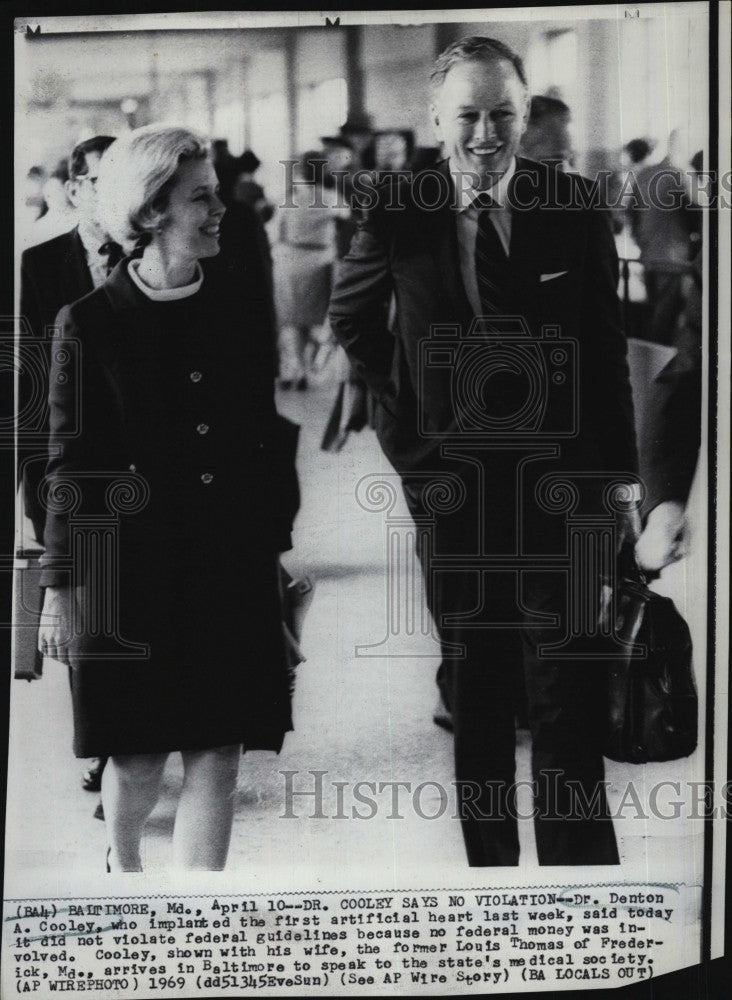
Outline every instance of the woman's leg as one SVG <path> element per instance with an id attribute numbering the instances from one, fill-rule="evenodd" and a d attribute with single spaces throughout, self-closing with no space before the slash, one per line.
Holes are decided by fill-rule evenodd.
<path id="1" fill-rule="evenodd" d="M 222 870 L 226 863 L 233 819 L 234 799 L 241 748 L 239 744 L 198 751 L 183 751 L 184 778 L 176 818 L 173 840 L 174 859 L 176 866 L 188 869 L 211 870 Z"/>
<path id="2" fill-rule="evenodd" d="M 149 754 L 145 755 L 122 755 L 110 757 L 104 770 L 102 781 L 102 798 L 111 851 L 109 861 L 112 870 L 131 871 L 141 871 L 140 844 L 143 828 L 158 800 L 167 754 Z"/>

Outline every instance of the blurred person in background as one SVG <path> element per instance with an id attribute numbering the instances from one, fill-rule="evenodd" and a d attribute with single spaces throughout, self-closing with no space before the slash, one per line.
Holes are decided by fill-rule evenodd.
<path id="1" fill-rule="evenodd" d="M 24 251 L 21 258 L 20 293 L 21 314 L 28 325 L 33 337 L 45 341 L 45 330 L 53 324 L 60 309 L 91 291 L 106 279 L 110 266 L 109 237 L 99 220 L 99 206 L 96 187 L 100 159 L 104 151 L 115 141 L 113 137 L 101 135 L 85 140 L 75 147 L 69 159 L 69 178 L 66 185 L 66 193 L 76 213 L 77 225 L 64 233 Z M 42 543 L 45 511 L 38 495 L 38 486 L 43 475 L 41 465 L 26 466 L 23 481 L 25 510 L 33 526 L 36 542 Z M 22 406 L 30 389 L 21 379 L 20 402 Z"/>
<path id="2" fill-rule="evenodd" d="M 21 258 L 20 291 L 20 309 L 33 337 L 44 342 L 47 371 L 50 367 L 51 338 L 46 335 L 62 307 L 79 299 L 103 283 L 122 250 L 113 245 L 100 220 L 96 184 L 101 156 L 115 140 L 112 136 L 99 135 L 83 141 L 74 148 L 68 160 L 68 179 L 65 183 L 64 195 L 73 207 L 77 223 L 74 228 L 24 251 Z M 46 509 L 40 495 L 40 487 L 45 471 L 45 461 L 34 460 L 24 463 L 21 476 L 25 514 L 33 529 L 35 546 L 43 546 Z M 82 770 L 81 787 L 90 792 L 99 792 L 106 759 L 93 757 Z M 24 409 L 35 390 L 30 372 L 21 371 L 19 378 L 19 410 Z M 103 815 L 98 808 L 95 814 L 99 819 Z M 41 225 L 47 216 L 35 225 Z"/>
<path id="3" fill-rule="evenodd" d="M 48 175 L 46 169 L 40 165 L 32 165 L 25 176 L 23 186 L 21 222 L 23 228 L 38 220 L 48 210 L 43 198 L 42 189 Z"/>
<path id="4" fill-rule="evenodd" d="M 415 147 L 414 131 L 406 130 L 388 130 L 377 132 L 374 137 L 374 167 L 376 171 L 396 171 L 410 168 Z"/>
<path id="5" fill-rule="evenodd" d="M 325 136 L 321 138 L 325 159 L 325 166 L 323 172 L 323 185 L 334 193 L 336 201 L 341 207 L 349 207 L 349 213 L 343 213 L 337 222 L 336 229 L 337 257 L 339 261 L 348 251 L 352 238 L 355 233 L 358 215 L 353 205 L 353 188 L 352 175 L 355 170 L 360 169 L 352 147 L 349 141 L 339 136 Z"/>
<path id="6" fill-rule="evenodd" d="M 229 150 L 228 139 L 215 139 L 212 143 L 212 162 L 219 183 L 221 199 L 226 206 L 233 200 L 233 191 L 240 169 L 238 159 L 231 154 Z"/>
<path id="7" fill-rule="evenodd" d="M 42 193 L 47 209 L 45 213 L 34 222 L 27 232 L 27 237 L 24 242 L 27 247 L 33 246 L 66 232 L 74 226 L 77 220 L 77 212 L 68 195 L 67 185 L 70 178 L 67 161 L 62 160 L 44 183 Z"/>
<path id="8" fill-rule="evenodd" d="M 649 139 L 643 138 L 636 138 L 631 140 L 623 147 L 623 151 L 626 162 L 626 167 L 630 170 L 637 172 L 645 166 L 655 147 L 655 143 Z"/>
<path id="9" fill-rule="evenodd" d="M 339 128 L 339 137 L 347 143 L 353 154 L 352 165 L 354 169 L 372 169 L 374 165 L 374 130 L 372 116 L 365 112 L 351 112 L 344 123 Z"/>
<path id="10" fill-rule="evenodd" d="M 278 241 L 273 248 L 276 309 L 280 330 L 280 387 L 306 390 L 313 357 L 321 343 L 313 339 L 313 330 L 323 325 L 326 319 L 333 278 L 333 270 L 337 255 L 336 227 L 339 220 L 350 217 L 349 207 L 338 205 L 334 189 L 325 187 L 324 180 L 327 161 L 322 153 L 311 151 L 302 155 L 294 169 L 286 200 L 278 216 Z"/>
<path id="11" fill-rule="evenodd" d="M 614 233 L 618 236 L 622 233 L 623 237 L 618 243 L 619 255 L 628 259 L 637 259 L 639 253 L 633 232 L 629 210 L 633 201 L 633 192 L 636 174 L 647 164 L 655 145 L 650 139 L 636 138 L 629 141 L 622 149 L 619 162 L 613 170 L 610 178 L 608 195 L 612 206 L 611 211 Z"/>
<path id="12" fill-rule="evenodd" d="M 526 129 L 521 141 L 521 153 L 527 158 L 554 166 L 564 171 L 573 165 L 574 155 L 570 131 L 570 108 L 561 100 L 552 96 L 536 95 L 531 98 L 529 118 Z"/>
<path id="13" fill-rule="evenodd" d="M 238 167 L 239 171 L 234 185 L 233 194 L 233 200 L 247 205 L 255 211 L 263 223 L 267 223 L 273 217 L 275 210 L 274 204 L 267 199 L 263 187 L 256 181 L 254 175 L 262 163 L 252 150 L 246 150 L 238 160 Z"/>
<path id="14" fill-rule="evenodd" d="M 633 193 L 630 198 L 628 209 L 632 234 L 640 250 L 640 261 L 643 266 L 648 308 L 647 339 L 657 343 L 670 345 L 684 302 L 681 285 L 693 252 L 694 243 L 692 236 L 699 232 L 699 215 L 689 196 L 688 181 L 692 166 L 683 149 L 683 139 L 678 129 L 669 136 L 668 153 L 659 163 L 642 167 L 634 176 Z"/>
<path id="15" fill-rule="evenodd" d="M 697 466 L 702 429 L 702 343 L 703 303 L 701 221 L 699 217 L 694 257 L 680 279 L 681 309 L 672 340 L 676 353 L 655 378 L 651 388 L 649 426 L 640 447 L 640 465 L 646 488 L 643 507 L 644 529 L 636 546 L 636 555 L 642 568 L 655 573 L 690 553 L 690 535 L 687 508 Z M 698 213 L 702 211 L 701 192 L 697 185 L 690 182 L 686 189 L 691 203 Z M 700 150 L 691 159 L 692 170 L 697 174 L 703 172 L 703 155 Z"/>
<path id="16" fill-rule="evenodd" d="M 236 193 L 241 170 L 241 158 L 235 157 L 229 152 L 228 140 L 215 140 L 212 145 L 212 163 L 219 185 L 219 197 L 226 209 L 220 225 L 219 243 L 220 247 L 219 261 L 234 276 L 238 275 L 241 279 L 260 281 L 267 289 L 267 301 L 274 311 L 272 259 L 271 248 L 261 212 L 246 199 L 239 199 Z M 271 338 L 268 347 L 274 366 L 277 362 L 276 318 L 273 311 L 266 329 Z"/>
<path id="17" fill-rule="evenodd" d="M 286 732 L 292 728 L 278 586 L 278 553 L 290 548 L 290 530 L 297 504 L 294 457 L 280 448 L 274 398 L 268 289 L 252 272 L 233 273 L 217 259 L 223 207 L 207 142 L 186 128 L 151 124 L 126 135 L 103 157 L 98 190 L 106 227 L 125 249 L 138 248 L 142 256 L 121 260 L 101 287 L 59 312 L 57 344 L 67 349 L 54 352 L 50 386 L 49 506 L 43 564 L 44 620 L 38 639 L 42 652 L 73 667 L 74 749 L 77 756 L 107 755 L 101 790 L 109 841 L 106 870 L 140 871 L 142 830 L 158 799 L 168 753 L 181 751 L 184 771 L 173 836 L 174 862 L 185 869 L 218 870 L 226 865 L 239 760 L 243 749 L 280 750 Z M 52 499 L 77 485 L 81 515 L 100 516 L 116 481 L 130 503 L 118 529 L 117 627 L 113 634 L 93 627 L 101 575 L 110 568 L 76 560 L 76 589 L 72 591 L 66 566 L 72 528 L 68 508 Z M 119 658 L 119 636 L 147 644 L 147 656 Z M 80 436 L 64 434 L 79 405 Z"/>

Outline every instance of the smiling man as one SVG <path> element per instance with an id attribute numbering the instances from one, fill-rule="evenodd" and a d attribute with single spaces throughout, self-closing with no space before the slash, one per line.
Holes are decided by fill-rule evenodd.
<path id="1" fill-rule="evenodd" d="M 632 403 L 617 291 L 617 258 L 607 217 L 593 206 L 583 179 L 516 156 L 528 115 L 528 84 L 521 59 L 500 40 L 473 36 L 454 43 L 437 59 L 431 78 L 431 114 L 447 158 L 436 169 L 400 179 L 385 176 L 344 261 L 331 303 L 331 327 L 377 399 L 376 428 L 384 452 L 399 474 L 412 516 L 432 535 L 420 554 L 430 609 L 443 645 L 442 686 L 453 713 L 457 786 L 462 800 L 461 821 L 470 866 L 518 865 L 519 844 L 515 778 L 515 714 L 519 675 L 524 671 L 532 742 L 535 832 L 540 865 L 619 864 L 619 855 L 605 794 L 602 746 L 604 711 L 597 637 L 592 636 L 600 588 L 599 545 L 588 535 L 586 553 L 595 567 L 570 603 L 567 592 L 579 579 L 574 563 L 569 571 L 567 510 L 608 525 L 607 483 L 621 480 L 634 490 L 637 465 Z M 587 613 L 576 636 L 570 614 L 579 603 Z M 388 326 L 390 297 L 395 300 L 395 324 Z"/>

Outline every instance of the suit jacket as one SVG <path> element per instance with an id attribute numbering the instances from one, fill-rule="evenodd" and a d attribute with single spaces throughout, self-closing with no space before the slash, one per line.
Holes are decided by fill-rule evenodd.
<path id="1" fill-rule="evenodd" d="M 460 367 L 469 356 L 470 341 L 466 339 L 473 317 L 460 272 L 452 184 L 447 164 L 407 179 L 384 178 L 375 191 L 340 271 L 331 301 L 330 319 L 334 332 L 377 399 L 377 433 L 387 457 L 401 474 L 434 462 L 440 442 L 460 432 L 454 406 L 460 393 Z M 636 473 L 637 463 L 632 401 L 617 288 L 617 257 L 608 218 L 591 201 L 585 180 L 521 158 L 511 185 L 512 229 L 509 255 L 514 313 L 522 317 L 530 354 L 544 372 L 549 403 L 545 415 L 556 423 L 562 442 L 561 461 L 568 467 Z M 561 338 L 571 343 L 564 355 L 554 353 L 541 329 L 548 325 L 559 329 Z M 445 349 L 440 360 L 426 354 L 425 344 L 438 338 Z M 394 329 L 388 329 L 388 303 L 393 292 L 397 306 Z M 574 434 L 561 425 L 572 421 L 572 407 L 576 408 Z"/>
<path id="2" fill-rule="evenodd" d="M 21 260 L 20 310 L 26 325 L 25 334 L 39 341 L 45 374 L 49 371 L 51 337 L 46 335 L 47 328 L 53 326 L 62 307 L 75 301 L 93 290 L 93 281 L 87 264 L 85 251 L 76 227 L 70 231 L 24 251 Z M 23 465 L 22 476 L 25 511 L 33 524 L 37 540 L 42 541 L 45 511 L 36 491 L 45 472 L 45 446 L 42 461 L 39 455 L 24 455 L 21 437 L 21 457 L 26 460 Z M 21 367 L 18 392 L 18 414 L 23 413 L 26 407 L 33 408 L 33 401 L 40 390 L 44 401 L 47 394 L 47 385 L 40 387 L 33 381 L 33 372 L 27 364 Z M 48 434 L 48 412 L 45 404 L 38 420 L 34 422 L 33 431 Z M 22 436 L 22 423 L 18 429 Z"/>

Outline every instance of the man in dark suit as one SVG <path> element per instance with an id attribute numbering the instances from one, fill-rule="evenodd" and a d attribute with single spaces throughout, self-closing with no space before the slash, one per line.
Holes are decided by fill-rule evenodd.
<path id="1" fill-rule="evenodd" d="M 69 159 L 69 179 L 66 185 L 68 197 L 76 209 L 78 224 L 70 231 L 24 251 L 21 260 L 20 310 L 30 335 L 42 342 L 48 371 L 50 344 L 47 328 L 52 326 L 62 307 L 79 299 L 103 283 L 116 256 L 98 219 L 98 206 L 95 188 L 99 162 L 103 153 L 115 141 L 112 137 L 100 135 L 81 142 L 74 149 Z M 21 455 L 24 510 L 33 528 L 36 543 L 42 546 L 46 512 L 38 490 L 45 473 L 47 455 L 44 450 L 41 454 Z M 99 791 L 104 761 L 94 757 L 82 774 L 82 786 L 91 791 Z M 38 393 L 38 384 L 31 381 L 33 373 L 26 368 L 20 372 L 18 405 L 21 412 L 29 402 L 33 392 Z M 45 430 L 49 426 L 45 416 Z"/>
<path id="2" fill-rule="evenodd" d="M 377 399 L 377 434 L 386 456 L 399 473 L 412 516 L 433 525 L 430 551 L 421 551 L 428 603 L 442 640 L 454 720 L 456 783 L 468 860 L 472 866 L 517 865 L 519 854 L 515 775 L 515 674 L 522 642 L 532 744 L 535 830 L 540 864 L 618 864 L 619 857 L 605 793 L 602 753 L 603 709 L 595 627 L 600 575 L 575 562 L 567 517 L 606 527 L 636 518 L 608 511 L 609 484 L 623 482 L 627 499 L 638 492 L 632 403 L 617 291 L 617 259 L 607 217 L 588 205 L 589 190 L 581 179 L 515 156 L 529 113 L 527 82 L 521 59 L 501 42 L 476 36 L 454 43 L 438 58 L 432 76 L 432 117 L 448 158 L 438 169 L 398 179 L 388 177 L 369 195 L 370 205 L 346 258 L 332 298 L 330 317 L 334 332 Z M 574 640 L 568 589 L 586 613 Z M 584 534 L 585 555 L 600 556 L 592 532 Z M 387 325 L 389 297 L 397 302 L 394 330 Z"/>
<path id="3" fill-rule="evenodd" d="M 47 328 L 53 324 L 60 309 L 82 297 L 102 283 L 107 276 L 109 256 L 99 252 L 110 240 L 98 222 L 98 208 L 95 187 L 98 165 L 103 153 L 115 139 L 108 136 L 96 136 L 77 145 L 69 158 L 69 177 L 67 193 L 77 212 L 78 224 L 70 231 L 26 250 L 21 257 L 20 311 L 33 337 L 51 344 L 46 335 Z M 23 471 L 23 482 L 25 510 L 33 525 L 36 541 L 42 544 L 45 512 L 38 494 L 38 486 L 44 475 L 47 456 L 43 454 L 36 461 L 25 463 Z M 24 384 L 21 380 L 19 404 L 22 408 L 25 399 Z"/>

